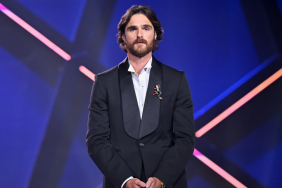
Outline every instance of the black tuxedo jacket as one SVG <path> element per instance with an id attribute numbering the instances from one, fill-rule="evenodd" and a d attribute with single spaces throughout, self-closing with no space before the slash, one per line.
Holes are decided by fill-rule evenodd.
<path id="1" fill-rule="evenodd" d="M 89 155 L 104 175 L 104 188 L 119 188 L 126 179 L 131 176 L 140 178 L 142 163 L 143 162 L 146 178 L 152 177 L 156 177 L 163 181 L 167 188 L 186 188 L 187 184 L 185 168 L 193 152 L 194 146 L 194 124 L 192 102 L 189 86 L 184 72 L 176 70 L 161 63 L 153 57 L 152 64 L 142 118 L 141 120 L 131 74 L 128 70 L 129 64 L 127 59 L 115 67 L 103 73 L 97 75 L 92 90 L 89 109 L 90 108 L 86 141 Z M 160 100 L 157 95 L 153 95 L 155 85 L 160 85 L 163 100 Z"/>

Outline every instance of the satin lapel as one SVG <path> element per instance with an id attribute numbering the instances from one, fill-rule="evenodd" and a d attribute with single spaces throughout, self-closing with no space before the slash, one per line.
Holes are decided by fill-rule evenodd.
<path id="1" fill-rule="evenodd" d="M 120 91 L 121 91 L 122 107 L 123 117 L 124 127 L 127 134 L 132 137 L 138 140 L 138 136 L 140 124 L 140 115 L 138 105 L 134 88 L 131 74 L 128 70 L 129 65 L 127 59 L 126 60 L 121 63 L 120 62 L 119 69 Z"/>
<path id="2" fill-rule="evenodd" d="M 153 96 L 152 94 L 154 93 L 154 89 L 156 85 L 160 85 L 160 89 L 162 92 L 162 66 L 160 62 L 158 62 L 153 56 L 152 65 L 152 66 L 150 74 L 149 82 L 146 95 L 145 104 L 143 112 L 141 124 L 140 128 L 139 139 L 149 134 L 155 130 L 158 126 L 159 121 L 160 103 L 161 102 L 157 95 Z"/>

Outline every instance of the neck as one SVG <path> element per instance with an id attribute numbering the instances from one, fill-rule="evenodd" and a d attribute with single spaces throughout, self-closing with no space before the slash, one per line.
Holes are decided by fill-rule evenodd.
<path id="1" fill-rule="evenodd" d="M 128 54 L 128 59 L 133 68 L 138 75 L 139 75 L 145 66 L 151 58 L 152 56 L 152 52 L 149 53 L 143 57 L 140 58 L 133 55 L 129 53 Z"/>

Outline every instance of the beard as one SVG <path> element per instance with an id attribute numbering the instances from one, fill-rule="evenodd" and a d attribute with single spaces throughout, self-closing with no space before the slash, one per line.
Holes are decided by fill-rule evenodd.
<path id="1" fill-rule="evenodd" d="M 127 51 L 133 55 L 140 58 L 144 57 L 146 55 L 154 50 L 155 42 L 155 40 L 150 41 L 149 43 L 144 39 L 137 39 L 132 43 L 126 43 Z M 140 45 L 134 45 L 141 42 L 145 44 L 145 47 Z"/>

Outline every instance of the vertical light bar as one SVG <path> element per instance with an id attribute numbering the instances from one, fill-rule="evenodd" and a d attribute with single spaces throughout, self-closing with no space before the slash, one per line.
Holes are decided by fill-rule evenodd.
<path id="1" fill-rule="evenodd" d="M 194 151 L 193 155 L 205 164 L 210 168 L 221 176 L 233 185 L 238 188 L 248 188 L 240 182 L 224 170 L 220 167 L 205 156 L 196 149 L 194 149 Z"/>
<path id="2" fill-rule="evenodd" d="M 230 107 L 220 114 L 207 124 L 196 132 L 196 137 L 200 137 L 203 135 L 215 126 L 222 121 L 231 114 L 247 102 L 263 90 L 275 81 L 282 76 L 282 68 L 279 70 L 263 82 L 247 94 L 231 106 Z"/>
<path id="3" fill-rule="evenodd" d="M 64 51 L 48 39 L 43 35 L 36 30 L 24 21 L 12 12 L 5 7 L 5 6 L 0 3 L 0 10 L 10 18 L 26 30 L 43 43 L 59 55 L 63 58 L 68 61 L 71 59 L 71 56 Z"/>
<path id="4" fill-rule="evenodd" d="M 92 80 L 95 81 L 95 74 L 90 71 L 90 70 L 83 66 L 80 66 L 79 69 L 80 71 Z"/>

